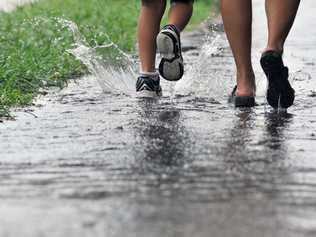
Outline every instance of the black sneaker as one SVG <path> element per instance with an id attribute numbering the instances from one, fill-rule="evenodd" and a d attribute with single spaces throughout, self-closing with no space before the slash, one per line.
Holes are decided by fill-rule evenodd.
<path id="1" fill-rule="evenodd" d="M 260 62 L 263 69 L 266 75 L 268 80 L 267 101 L 272 107 L 276 109 L 280 107 L 285 108 L 285 109 L 293 105 L 295 97 L 295 91 L 291 86 L 288 80 L 289 75 L 288 68 L 284 66 L 282 58 L 282 54 L 274 51 L 266 51 L 262 56 Z"/>
<path id="2" fill-rule="evenodd" d="M 148 75 L 141 75 L 140 77 L 139 75 L 136 85 L 136 89 L 137 97 L 147 97 L 151 98 L 155 97 L 162 96 L 162 90 L 160 84 L 160 80 L 159 75 L 152 75 L 154 76 Z M 155 78 L 153 80 L 153 77 L 157 77 Z"/>
<path id="3" fill-rule="evenodd" d="M 161 61 L 159 65 L 159 72 L 162 77 L 167 80 L 172 81 L 176 81 L 181 79 L 184 73 L 184 69 L 183 60 L 181 49 L 180 33 L 177 28 L 173 25 L 166 25 L 160 32 L 157 37 L 157 49 L 158 53 L 160 53 L 162 57 Z"/>

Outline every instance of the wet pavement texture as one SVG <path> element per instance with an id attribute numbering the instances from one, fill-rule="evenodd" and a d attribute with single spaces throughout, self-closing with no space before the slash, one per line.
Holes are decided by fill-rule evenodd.
<path id="1" fill-rule="evenodd" d="M 128 96 L 103 93 L 97 81 L 92 77 L 77 80 L 61 91 L 50 92 L 48 96 L 39 99 L 33 107 L 15 112 L 16 121 L 8 121 L 0 125 L 0 236 L 86 236 L 216 236 L 220 237 L 273 236 L 315 236 L 316 232 L 316 104 L 315 100 L 316 90 L 316 26 L 316 2 L 312 0 L 303 1 L 297 20 L 286 47 L 285 62 L 290 68 L 292 81 L 297 95 L 295 105 L 286 112 L 278 113 L 270 109 L 264 98 L 266 83 L 258 62 L 266 37 L 263 1 L 256 0 L 254 4 L 254 61 L 258 84 L 258 106 L 252 110 L 236 109 L 227 102 L 227 95 L 233 87 L 234 71 L 233 60 L 221 27 L 216 27 L 216 36 L 211 39 L 217 50 L 206 53 L 202 50 L 214 48 L 190 48 L 192 40 L 200 47 L 201 33 L 192 33 L 183 40 L 189 49 L 185 54 L 187 65 L 193 67 L 183 80 L 174 89 L 172 84 L 163 81 L 165 96 L 158 100 L 141 100 Z M 176 91 L 187 92 L 171 97 Z"/>

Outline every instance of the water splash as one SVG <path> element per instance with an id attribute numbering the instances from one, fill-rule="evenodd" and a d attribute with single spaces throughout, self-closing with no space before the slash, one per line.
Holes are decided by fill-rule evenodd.
<path id="1" fill-rule="evenodd" d="M 228 63 L 224 52 L 227 47 L 225 38 L 220 32 L 216 32 L 210 31 L 205 38 L 202 46 L 198 53 L 198 56 L 193 64 L 189 67 L 187 72 L 182 80 L 177 83 L 175 87 L 175 95 L 185 95 L 194 94 L 200 97 L 214 97 L 221 98 L 227 95 L 226 91 L 231 83 L 231 77 L 227 77 L 226 73 L 222 66 L 224 63 Z"/>
<path id="2" fill-rule="evenodd" d="M 281 103 L 281 94 L 279 94 L 278 101 L 278 106 L 277 113 L 280 114 L 281 108 L 282 110 Z"/>
<path id="3" fill-rule="evenodd" d="M 72 33 L 74 41 L 73 48 L 68 51 L 85 65 L 86 65 L 89 71 L 96 79 L 105 93 L 124 94 L 130 96 L 135 96 L 135 78 L 137 78 L 137 65 L 136 60 L 121 50 L 116 44 L 111 41 L 109 36 L 106 34 L 107 44 L 91 47 L 74 22 L 60 18 L 58 18 L 58 22 Z M 197 51 L 198 55 L 192 64 L 187 66 L 187 70 L 183 79 L 176 83 L 169 84 L 165 82 L 162 83 L 164 92 L 170 92 L 171 99 L 175 95 L 198 95 L 199 97 L 210 96 L 222 97 L 228 93 L 223 93 L 227 88 L 231 80 L 223 80 L 223 70 L 218 70 L 222 65 L 223 60 L 227 61 L 226 57 L 222 55 L 223 49 L 227 47 L 222 33 L 210 31 L 206 36 L 202 47 Z"/>
<path id="4" fill-rule="evenodd" d="M 96 79 L 105 93 L 125 94 L 126 95 L 133 96 L 135 93 L 136 63 L 131 56 L 123 52 L 116 44 L 111 41 L 109 36 L 106 34 L 107 44 L 101 45 L 94 47 L 89 46 L 86 39 L 80 32 L 78 26 L 74 22 L 60 18 L 58 18 L 58 22 L 72 32 L 74 40 L 73 48 L 68 50 L 69 53 L 86 65 L 89 71 Z"/>
<path id="5" fill-rule="evenodd" d="M 27 4 L 37 1 L 35 0 L 11 0 L 7 1 L 9 0 L 4 1 L 2 0 L 0 3 L 0 10 L 2 11 L 9 12 L 15 10 L 16 8 L 25 4 Z"/>

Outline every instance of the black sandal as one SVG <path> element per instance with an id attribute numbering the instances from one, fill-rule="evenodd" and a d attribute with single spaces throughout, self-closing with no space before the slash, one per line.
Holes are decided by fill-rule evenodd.
<path id="1" fill-rule="evenodd" d="M 230 104 L 231 103 L 234 103 L 235 107 L 254 107 L 256 105 L 255 101 L 255 97 L 253 96 L 237 96 L 236 94 L 237 90 L 237 86 L 235 86 L 233 90 L 229 99 Z"/>
<path id="2" fill-rule="evenodd" d="M 271 106 L 276 109 L 279 107 L 286 108 L 290 107 L 294 103 L 295 95 L 295 91 L 291 86 L 288 80 L 289 75 L 288 68 L 284 64 L 282 58 L 282 54 L 274 51 L 268 51 L 264 53 L 263 52 L 260 62 L 263 70 L 266 76 L 268 81 L 267 100 L 270 105 Z"/>

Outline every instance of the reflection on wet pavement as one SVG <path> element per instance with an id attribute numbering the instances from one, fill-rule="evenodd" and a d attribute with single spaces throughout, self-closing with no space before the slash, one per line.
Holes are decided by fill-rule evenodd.
<path id="1" fill-rule="evenodd" d="M 9 121 L 0 125 L 0 200 L 0 236 L 188 236 L 296 236 L 316 236 L 316 171 L 315 152 L 316 116 L 314 95 L 316 84 L 312 79 L 316 74 L 316 33 L 304 38 L 302 25 L 313 22 L 316 2 L 307 0 L 302 3 L 301 13 L 288 45 L 288 54 L 284 57 L 292 70 L 293 81 L 298 97 L 295 106 L 287 112 L 278 113 L 269 109 L 264 100 L 264 79 L 261 70 L 256 67 L 259 87 L 258 106 L 253 109 L 234 109 L 227 101 L 226 95 L 232 87 L 233 68 L 232 59 L 223 34 L 216 40 L 222 50 L 205 54 L 205 62 L 191 70 L 192 84 L 191 92 L 182 85 L 175 89 L 177 95 L 170 99 L 170 94 L 175 92 L 168 82 L 164 83 L 165 97 L 158 100 L 141 100 L 121 95 L 103 94 L 96 80 L 90 77 L 71 84 L 62 92 L 54 92 L 38 101 L 33 112 L 37 118 L 28 113 L 17 112 L 17 121 Z M 257 53 L 264 44 L 264 32 L 259 31 L 263 17 L 262 6 L 255 10 L 260 19 L 255 22 L 257 29 L 254 45 Z M 189 50 L 186 54 L 187 63 L 196 60 L 196 55 Z M 262 5 L 260 1 L 256 1 L 256 6 Z M 259 54 L 254 56 L 256 61 Z"/>

